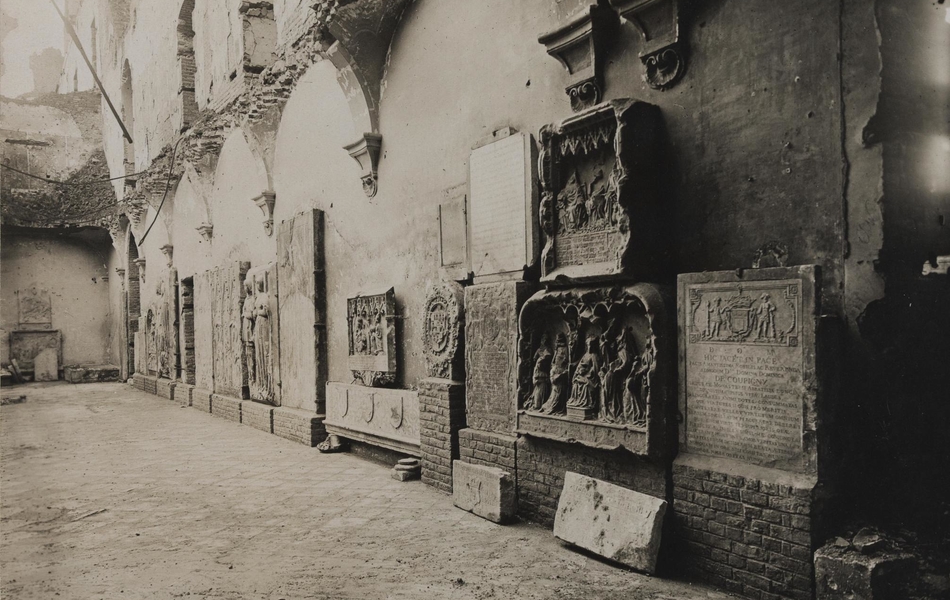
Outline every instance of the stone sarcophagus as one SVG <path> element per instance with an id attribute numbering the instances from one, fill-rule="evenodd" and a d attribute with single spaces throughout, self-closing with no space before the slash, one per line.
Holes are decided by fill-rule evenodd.
<path id="1" fill-rule="evenodd" d="M 539 216 L 543 238 L 542 263 L 542 280 L 553 282 L 581 282 L 621 275 L 647 281 L 660 273 L 668 244 L 663 215 L 658 185 L 658 152 L 661 122 L 660 110 L 655 106 L 628 98 L 601 104 L 555 125 L 547 125 L 540 130 L 539 176 L 541 188 Z"/>
<path id="2" fill-rule="evenodd" d="M 386 293 L 373 295 L 361 295 L 347 300 L 347 313 L 349 346 L 348 365 L 356 380 L 367 386 L 381 386 L 392 385 L 396 380 L 396 339 L 395 314 L 396 310 L 394 289 L 390 288 Z"/>
<path id="3" fill-rule="evenodd" d="M 375 388 L 352 384 L 329 382 L 326 389 L 326 419 L 324 423 L 327 432 L 415 456 L 420 456 L 420 416 L 418 391 Z"/>
<path id="4" fill-rule="evenodd" d="M 250 399 L 280 406 L 279 346 L 279 326 L 277 268 L 275 263 L 247 270 L 244 282 L 245 295 L 242 306 L 241 320 L 242 326 L 241 336 L 244 344 L 244 358 Z"/>
<path id="5" fill-rule="evenodd" d="M 670 427 L 675 373 L 675 340 L 667 310 L 667 293 L 659 285 L 638 284 L 542 291 L 526 301 L 520 316 L 519 376 L 517 416 L 517 433 L 604 449 L 624 448 L 639 455 L 662 456 L 669 452 L 673 438 Z"/>

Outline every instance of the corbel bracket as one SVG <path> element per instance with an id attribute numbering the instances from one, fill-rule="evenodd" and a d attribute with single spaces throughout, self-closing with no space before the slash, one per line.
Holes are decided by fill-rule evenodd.
<path id="1" fill-rule="evenodd" d="M 603 77 L 603 68 L 610 45 L 615 38 L 619 25 L 619 17 L 610 7 L 598 4 L 591 4 L 588 8 L 567 24 L 549 33 L 539 36 L 538 41 L 545 46 L 548 54 L 557 59 L 568 71 L 570 78 L 566 91 L 570 98 L 572 110 L 577 112 L 593 106 L 602 100 L 604 88 Z"/>
<path id="2" fill-rule="evenodd" d="M 361 171 L 361 179 L 364 192 L 370 199 L 377 194 L 377 171 L 382 139 L 381 135 L 373 133 L 364 133 L 360 139 L 344 148 L 359 164 Z"/>
<path id="3" fill-rule="evenodd" d="M 171 267 L 173 262 L 173 245 L 169 244 L 166 244 L 160 247 L 160 249 L 166 258 L 167 266 Z"/>
<path id="4" fill-rule="evenodd" d="M 206 222 L 204 222 L 196 228 L 199 233 L 205 240 L 210 242 L 212 238 L 213 232 L 213 224 Z"/>
<path id="5" fill-rule="evenodd" d="M 139 277 L 139 279 L 143 285 L 145 281 L 146 267 L 146 258 L 136 258 L 131 261 L 137 266 Z"/>
<path id="6" fill-rule="evenodd" d="M 254 199 L 255 204 L 260 208 L 264 216 L 264 224 L 266 235 L 271 236 L 273 232 L 273 213 L 276 197 L 276 193 L 270 190 L 266 190 Z"/>
<path id="7" fill-rule="evenodd" d="M 680 0 L 610 0 L 610 3 L 623 18 L 633 24 L 643 37 L 644 45 L 639 56 L 645 67 L 644 81 L 654 89 L 663 90 L 673 87 L 684 75 L 686 68 L 686 50 L 679 37 L 680 14 Z"/>

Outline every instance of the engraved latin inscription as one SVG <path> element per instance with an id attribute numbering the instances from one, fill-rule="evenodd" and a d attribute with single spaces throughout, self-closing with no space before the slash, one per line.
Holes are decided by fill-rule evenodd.
<path id="1" fill-rule="evenodd" d="M 479 275 L 519 270 L 528 262 L 527 257 L 526 209 L 529 195 L 526 138 L 525 134 L 516 134 L 474 150 L 471 155 L 470 179 L 471 195 L 471 252 L 474 274 Z"/>
<path id="2" fill-rule="evenodd" d="M 799 326 L 802 316 L 798 280 L 730 284 L 700 284 L 687 287 L 688 303 L 682 308 L 687 312 L 686 367 L 687 444 L 690 452 L 737 459 L 758 464 L 768 464 L 793 458 L 802 452 L 803 370 L 803 350 L 799 342 Z"/>

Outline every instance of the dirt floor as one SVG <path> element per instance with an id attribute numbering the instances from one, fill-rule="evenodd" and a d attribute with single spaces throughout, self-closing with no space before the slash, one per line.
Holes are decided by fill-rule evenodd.
<path id="1" fill-rule="evenodd" d="M 0 568 L 0 594 L 4 599 L 99 598 L 396 598 L 507 599 L 511 598 L 656 599 L 676 600 L 725 599 L 728 595 L 694 585 L 644 576 L 601 562 L 562 545 L 547 529 L 527 524 L 502 527 L 453 507 L 451 498 L 417 482 L 395 482 L 386 467 L 346 454 L 320 455 L 316 450 L 137 391 L 124 384 L 57 384 L 6 387 L 0 417 L 2 460 L 0 467 Z"/>

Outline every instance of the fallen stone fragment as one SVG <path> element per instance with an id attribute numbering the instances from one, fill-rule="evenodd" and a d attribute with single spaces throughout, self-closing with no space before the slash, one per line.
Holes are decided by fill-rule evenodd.
<path id="1" fill-rule="evenodd" d="M 830 544 L 817 550 L 814 556 L 816 595 L 817 600 L 859 599 L 864 600 L 895 600 L 908 597 L 903 591 L 916 577 L 913 555 L 880 553 L 871 556 Z"/>
<path id="2" fill-rule="evenodd" d="M 567 472 L 555 516 L 554 535 L 560 539 L 609 559 L 650 574 L 655 572 L 662 531 L 663 520 L 668 506 L 664 500 L 572 472 Z"/>
<path id="3" fill-rule="evenodd" d="M 475 465 L 455 460 L 453 464 L 453 502 L 457 507 L 497 523 L 503 523 L 512 520 L 516 512 L 516 492 L 513 479 L 509 473 L 497 468 Z"/>
<path id="4" fill-rule="evenodd" d="M 883 547 L 884 543 L 884 539 L 876 532 L 866 527 L 859 530 L 852 540 L 854 547 L 859 551 L 863 553 L 868 554 Z"/>

